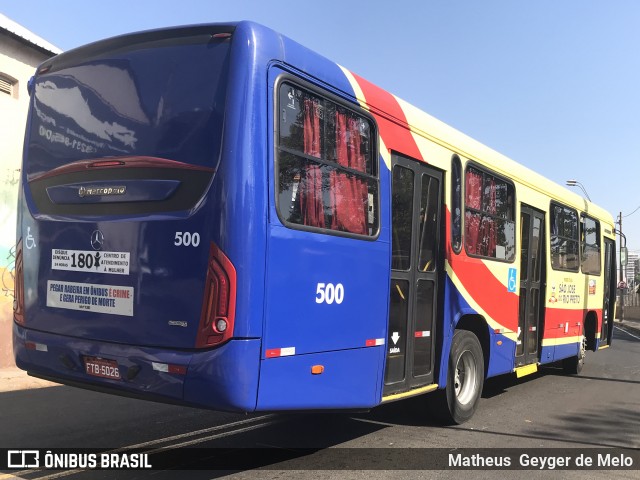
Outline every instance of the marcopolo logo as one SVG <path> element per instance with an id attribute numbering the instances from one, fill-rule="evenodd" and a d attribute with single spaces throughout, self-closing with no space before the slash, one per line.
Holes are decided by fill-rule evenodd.
<path id="1" fill-rule="evenodd" d="M 7 463 L 8 468 L 39 468 L 40 464 L 40 452 L 37 450 L 8 450 Z"/>
<path id="2" fill-rule="evenodd" d="M 106 186 L 94 187 L 90 186 L 86 187 L 81 185 L 78 190 L 78 194 L 80 197 L 95 196 L 122 195 L 126 194 L 126 186 Z"/>

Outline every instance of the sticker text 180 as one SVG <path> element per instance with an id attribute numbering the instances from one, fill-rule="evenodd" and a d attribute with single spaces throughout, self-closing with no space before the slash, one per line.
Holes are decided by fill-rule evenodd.
<path id="1" fill-rule="evenodd" d="M 130 252 L 112 252 L 59 249 L 52 249 L 51 259 L 52 269 L 57 270 L 76 271 L 100 273 L 124 275 L 129 275 L 130 263 Z"/>

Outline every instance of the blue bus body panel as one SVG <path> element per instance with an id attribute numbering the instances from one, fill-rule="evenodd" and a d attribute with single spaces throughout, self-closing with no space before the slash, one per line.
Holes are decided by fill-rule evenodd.
<path id="1" fill-rule="evenodd" d="M 388 284 L 382 281 L 368 282 L 366 279 L 383 278 L 388 269 L 388 244 L 323 235 L 273 226 L 269 239 L 268 263 L 273 266 L 267 272 L 267 303 L 263 350 L 295 347 L 295 354 L 303 354 L 366 347 L 367 340 L 386 338 Z M 317 303 L 319 284 L 343 285 L 344 297 L 342 303 Z"/>
<path id="2" fill-rule="evenodd" d="M 556 346 L 542 346 L 540 352 L 540 363 L 543 364 L 547 363 L 551 363 L 555 361 L 555 352 Z"/>
<path id="3" fill-rule="evenodd" d="M 259 339 L 243 339 L 231 341 L 219 348 L 205 352 L 194 354 L 189 367 L 189 373 L 184 385 L 184 400 L 187 404 L 222 410 L 232 410 L 250 412 L 256 410 L 256 399 L 258 388 L 260 365 L 259 359 L 261 343 Z"/>
<path id="4" fill-rule="evenodd" d="M 275 31 L 263 36 L 263 44 L 258 43 L 256 30 L 265 28 L 248 22 L 241 22 L 236 26 L 230 52 L 229 85 L 226 102 L 223 141 L 217 173 L 223 180 L 212 185 L 211 195 L 222 208 L 215 209 L 211 228 L 216 232 L 213 240 L 229 258 L 237 270 L 237 288 L 236 315 L 234 336 L 241 338 L 261 338 L 263 332 L 266 244 L 268 179 L 267 174 L 268 148 L 267 143 L 268 133 L 265 107 L 267 103 L 266 74 L 266 62 L 278 54 L 279 48 Z"/>
<path id="5" fill-rule="evenodd" d="M 285 227 L 277 214 L 275 200 L 275 160 L 272 152 L 269 160 L 269 224 L 267 242 L 267 262 L 264 325 L 261 376 L 258 408 L 285 409 L 297 404 L 305 408 L 348 408 L 368 407 L 380 402 L 386 349 L 384 345 L 367 346 L 367 342 L 384 341 L 387 335 L 390 268 L 389 211 L 386 199 L 381 202 L 381 223 L 384 227 L 373 241 L 339 236 Z M 269 131 L 274 131 L 275 86 L 281 74 L 291 75 L 314 85 L 357 105 L 351 85 L 341 69 L 334 63 L 283 37 L 283 58 L 268 71 L 269 99 Z M 344 289 L 343 302 L 318 303 L 319 291 L 328 285 Z M 380 156 L 378 168 L 380 179 L 380 197 L 385 199 L 389 197 L 389 173 Z M 312 376 L 309 369 L 316 362 L 325 366 L 325 374 Z M 283 349 L 294 357 L 270 358 L 270 352 Z M 288 369 L 292 369 L 286 394 L 277 394 L 285 382 Z M 337 391 L 345 392 L 342 398 L 335 396 Z M 270 143 L 270 153 L 276 146 Z"/>
<path id="6" fill-rule="evenodd" d="M 557 345 L 555 346 L 554 355 L 554 360 L 556 361 L 578 355 L 579 351 L 580 343 L 568 343 L 570 344 Z"/>
<path id="7" fill-rule="evenodd" d="M 20 367 L 38 374 L 150 395 L 210 408 L 253 411 L 256 403 L 263 316 L 266 227 L 266 148 L 264 71 L 253 63 L 252 30 L 246 25 L 236 31 L 237 41 L 211 40 L 211 33 L 222 27 L 216 25 L 134 35 L 123 40 L 110 40 L 55 58 L 51 72 L 37 73 L 25 143 L 25 165 L 20 191 L 20 209 L 17 236 L 24 241 L 25 329 L 15 337 L 15 349 Z M 202 309 L 211 242 L 229 258 L 237 274 L 234 340 L 214 350 L 194 351 Z M 115 252 L 127 255 L 128 269 L 117 274 L 91 269 L 53 268 L 55 250 L 70 252 Z M 98 355 L 116 361 L 124 373 L 139 362 L 145 366 L 133 382 L 126 383 L 87 375 L 82 367 L 82 355 Z M 190 365 L 185 379 L 147 369 L 151 362 L 171 362 Z M 126 187 L 126 193 L 108 199 L 77 194 L 88 183 L 89 188 Z M 112 299 L 111 308 L 95 309 L 103 287 L 120 289 L 129 299 Z M 199 192 L 188 207 L 162 206 L 197 187 Z M 115 159 L 116 165 L 101 179 L 92 163 Z M 48 352 L 25 350 L 25 339 L 46 346 Z M 200 241 L 177 246 L 176 238 L 187 233 Z M 71 370 L 58 359 L 65 354 L 79 370 Z M 102 235 L 99 247 L 91 242 L 97 230 Z M 158 192 L 159 183 L 172 188 Z"/>
<path id="8" fill-rule="evenodd" d="M 258 399 L 258 410 L 329 409 L 369 408 L 379 404 L 381 396 L 380 387 L 382 380 L 384 356 L 379 354 L 385 351 L 385 347 L 374 347 L 266 359 L 261 366 L 261 382 Z M 322 374 L 311 374 L 314 365 L 321 365 L 325 368 Z"/>
<path id="9" fill-rule="evenodd" d="M 135 345 L 151 345 L 170 348 L 194 346 L 195 331 L 200 315 L 208 255 L 207 247 L 175 250 L 171 240 L 176 231 L 199 231 L 204 238 L 205 213 L 202 211 L 186 220 L 149 221 L 140 229 L 140 223 L 128 221 L 75 223 L 74 228 L 60 228 L 62 223 L 55 221 L 24 222 L 31 233 L 38 245 L 25 258 L 25 283 L 38 286 L 34 289 L 26 289 L 25 296 L 26 313 L 29 327 L 37 330 L 52 331 L 67 336 L 97 339 Z M 98 229 L 104 234 L 104 252 L 123 252 L 130 257 L 129 275 L 95 273 L 61 272 L 52 268 L 52 252 L 58 249 L 82 251 L 91 251 L 91 234 Z M 127 301 L 115 299 L 114 308 L 106 308 L 106 313 L 69 309 L 73 307 L 83 308 L 83 299 L 95 305 L 106 296 L 93 292 L 105 288 L 127 288 L 133 298 Z M 71 286 L 89 289 L 80 293 L 71 290 Z M 186 322 L 188 327 L 181 327 L 171 322 Z"/>
<path id="10" fill-rule="evenodd" d="M 226 43 L 211 44 L 207 35 L 200 32 L 184 39 L 178 36 L 174 40 L 148 38 L 140 44 L 123 44 L 119 49 L 96 52 L 96 47 L 64 54 L 51 60 L 53 67 L 35 76 L 22 180 L 22 214 L 18 237 L 26 240 L 24 254 L 25 310 L 28 328 L 86 339 L 169 348 L 193 348 L 201 312 L 210 241 L 222 245 L 227 233 L 219 228 L 223 215 L 220 196 L 228 202 L 236 200 L 226 192 L 220 193 L 223 176 L 215 170 L 220 160 L 229 51 Z M 123 194 L 106 196 L 81 192 L 85 188 L 123 189 Z M 172 182 L 174 192 L 168 196 L 155 193 L 157 181 Z M 124 268 L 118 272 L 104 268 L 114 255 Z M 176 245 L 176 237 L 185 233 L 197 240 L 182 246 Z M 116 164 L 108 167 L 93 166 L 110 159 Z M 247 324 L 239 321 L 238 332 L 243 336 Z M 253 238 L 254 251 L 260 252 L 260 240 Z M 191 191 L 197 193 L 184 201 L 178 199 Z M 102 294 L 117 289 L 124 295 Z M 94 234 L 100 235 L 98 244 L 93 241 Z"/>
<path id="11" fill-rule="evenodd" d="M 107 388 L 114 393 L 133 394 L 157 400 L 227 411 L 255 411 L 258 381 L 260 340 L 233 340 L 218 349 L 200 352 L 177 351 L 164 348 L 138 347 L 87 340 L 25 329 L 14 324 L 14 353 L 18 367 L 49 377 L 56 378 L 63 382 L 76 382 L 86 384 L 87 388 Z M 82 355 L 117 360 L 123 378 L 119 380 L 93 377 L 87 378 L 80 357 Z M 161 371 L 154 364 L 186 366 L 186 375 Z M 26 342 L 38 345 L 34 349 L 25 349 Z M 129 372 L 134 368 L 140 371 L 128 379 Z"/>

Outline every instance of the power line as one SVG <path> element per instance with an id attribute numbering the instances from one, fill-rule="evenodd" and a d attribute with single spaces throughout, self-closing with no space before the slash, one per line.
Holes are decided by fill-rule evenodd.
<path id="1" fill-rule="evenodd" d="M 622 215 L 622 219 L 623 218 L 630 216 L 637 211 L 640 210 L 640 206 L 638 206 L 635 210 L 628 214 L 624 215 Z"/>

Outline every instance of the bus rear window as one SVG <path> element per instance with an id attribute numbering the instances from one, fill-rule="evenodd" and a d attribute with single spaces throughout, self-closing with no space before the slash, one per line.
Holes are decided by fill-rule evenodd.
<path id="1" fill-rule="evenodd" d="M 143 156 L 164 158 L 204 167 L 213 167 L 220 148 L 227 81 L 229 42 L 212 40 L 210 34 L 189 37 L 163 38 L 138 43 L 136 36 L 107 41 L 66 53 L 53 60 L 53 67 L 35 78 L 26 169 L 29 179 L 74 161 L 115 156 Z"/>
<path id="2" fill-rule="evenodd" d="M 378 181 L 375 157 L 375 128 L 371 120 L 353 109 L 287 82 L 280 84 L 278 103 L 279 118 L 277 140 L 277 205 L 279 216 L 284 223 L 290 226 L 322 230 L 326 233 L 338 233 L 359 235 L 371 237 L 378 234 Z"/>

